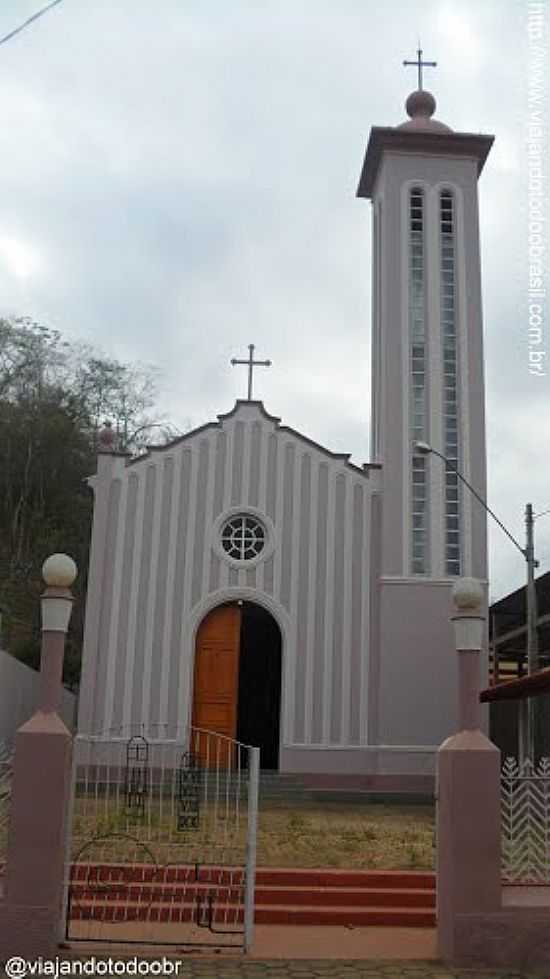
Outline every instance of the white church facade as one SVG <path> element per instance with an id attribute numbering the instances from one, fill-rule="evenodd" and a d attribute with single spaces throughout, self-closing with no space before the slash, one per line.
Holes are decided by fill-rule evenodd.
<path id="1" fill-rule="evenodd" d="M 348 776 L 365 787 L 424 788 L 433 780 L 435 750 L 455 727 L 456 667 L 449 616 L 451 587 L 458 574 L 487 580 L 485 514 L 454 473 L 454 466 L 485 497 L 485 427 L 477 182 L 493 140 L 490 136 L 456 133 L 432 118 L 436 102 L 421 89 L 407 99 L 408 123 L 372 129 L 357 194 L 373 202 L 373 290 L 371 462 L 359 467 L 283 424 L 255 400 L 238 401 L 232 412 L 134 460 L 104 445 L 92 483 L 95 498 L 79 710 L 79 732 L 95 734 L 141 728 L 147 735 L 168 737 L 189 723 L 261 746 L 263 767 L 333 778 Z M 428 443 L 436 452 L 419 454 L 414 442 Z"/>

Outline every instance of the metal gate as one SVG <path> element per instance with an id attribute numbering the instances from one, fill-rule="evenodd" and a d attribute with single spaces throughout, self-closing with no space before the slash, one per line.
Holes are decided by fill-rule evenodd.
<path id="1" fill-rule="evenodd" d="M 158 729 L 133 729 L 98 737 L 79 735 L 74 740 L 72 820 L 68 837 L 65 921 L 67 940 L 225 946 L 250 948 L 253 932 L 259 765 L 259 750 L 211 732 L 190 728 L 184 736 L 166 737 Z"/>
<path id="2" fill-rule="evenodd" d="M 532 884 L 539 885 L 550 884 L 550 758 L 542 758 L 536 766 L 528 759 L 521 765 L 512 757 L 503 762 L 501 782 L 502 850 L 502 879 L 505 884 Z"/>

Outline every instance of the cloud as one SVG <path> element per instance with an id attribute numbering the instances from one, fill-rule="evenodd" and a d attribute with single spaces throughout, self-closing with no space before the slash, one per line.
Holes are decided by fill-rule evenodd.
<path id="1" fill-rule="evenodd" d="M 548 458 L 548 380 L 534 379 L 527 371 L 523 312 L 526 270 L 524 228 L 526 184 L 522 126 L 525 109 L 525 44 L 516 40 L 525 27 L 514 5 L 499 2 L 419 5 L 370 3 L 240 2 L 97 2 L 72 0 L 61 5 L 1 50 L 0 73 L 2 224 L 0 236 L 11 243 L 11 256 L 0 248 L 0 311 L 33 315 L 118 357 L 155 362 L 163 369 L 162 405 L 178 423 L 199 424 L 228 409 L 244 389 L 244 376 L 228 364 L 254 341 L 259 355 L 273 359 L 273 368 L 258 375 L 256 391 L 273 414 L 336 451 L 351 451 L 359 463 L 368 458 L 370 290 L 370 209 L 355 193 L 370 125 L 394 125 L 404 119 L 404 100 L 414 84 L 414 70 L 402 68 L 402 59 L 413 57 L 419 31 L 426 57 L 439 61 L 425 76 L 438 101 L 437 117 L 459 130 L 494 132 L 498 138 L 480 182 L 487 385 L 490 504 L 521 533 L 523 502 L 550 499 L 544 460 Z M 496 527 L 491 532 L 492 591 L 496 595 L 522 582 L 521 558 Z M 7 31 L 36 5 L 9 0 L 0 9 L 0 31 Z M 550 519 L 536 528 L 545 570 L 549 565 Z"/>

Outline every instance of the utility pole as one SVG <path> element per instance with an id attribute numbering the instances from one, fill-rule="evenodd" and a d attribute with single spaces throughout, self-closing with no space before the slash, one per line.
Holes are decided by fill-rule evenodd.
<path id="1" fill-rule="evenodd" d="M 535 558 L 534 547 L 534 517 L 532 504 L 527 503 L 525 514 L 526 538 L 525 555 L 527 566 L 526 606 L 527 652 L 527 671 L 529 676 L 538 669 L 537 604 L 535 577 L 535 573 L 538 563 Z M 519 728 L 520 760 L 525 761 L 528 757 L 534 764 L 535 758 L 535 705 L 534 698 L 529 697 L 519 702 Z"/>
<path id="2" fill-rule="evenodd" d="M 414 451 L 423 456 L 432 453 L 446 463 L 501 528 L 525 559 L 527 568 L 526 603 L 527 669 L 528 676 L 538 670 L 537 608 L 535 574 L 539 562 L 535 559 L 534 542 L 534 521 L 539 517 L 550 513 L 550 509 L 534 515 L 532 504 L 528 503 L 525 510 L 526 540 L 525 548 L 521 545 L 491 509 L 488 504 L 448 458 L 425 441 L 414 441 L 413 446 Z M 518 702 L 518 751 L 520 763 L 528 759 L 535 762 L 535 706 L 533 698 L 526 697 Z"/>

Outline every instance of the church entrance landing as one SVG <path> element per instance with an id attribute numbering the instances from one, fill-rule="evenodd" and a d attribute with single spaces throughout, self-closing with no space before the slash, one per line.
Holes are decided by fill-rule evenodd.
<path id="1" fill-rule="evenodd" d="M 278 769 L 279 760 L 280 707 L 281 695 L 281 635 L 278 625 L 267 610 L 253 602 L 234 602 L 219 606 L 210 612 L 202 622 L 197 633 L 194 675 L 193 726 L 198 729 L 213 731 L 230 739 L 260 747 L 260 762 L 263 769 Z"/>

